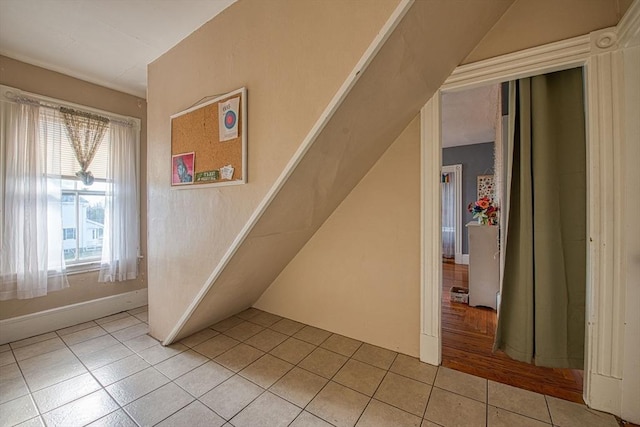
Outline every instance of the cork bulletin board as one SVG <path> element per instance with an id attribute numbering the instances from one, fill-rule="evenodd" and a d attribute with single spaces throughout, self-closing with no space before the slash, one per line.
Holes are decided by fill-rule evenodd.
<path id="1" fill-rule="evenodd" d="M 175 188 L 189 188 L 243 184 L 247 182 L 247 139 L 246 88 L 241 88 L 171 116 L 171 186 Z"/>

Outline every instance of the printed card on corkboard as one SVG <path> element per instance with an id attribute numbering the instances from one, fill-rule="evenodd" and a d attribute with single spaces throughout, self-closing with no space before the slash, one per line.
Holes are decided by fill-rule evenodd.
<path id="1" fill-rule="evenodd" d="M 199 187 L 242 184 L 247 182 L 247 109 L 246 105 L 247 95 L 246 88 L 242 88 L 171 116 L 171 186 L 177 188 L 195 188 Z"/>

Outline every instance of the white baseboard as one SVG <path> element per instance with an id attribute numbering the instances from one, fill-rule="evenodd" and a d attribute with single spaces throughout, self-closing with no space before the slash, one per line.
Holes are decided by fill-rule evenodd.
<path id="1" fill-rule="evenodd" d="M 620 379 L 593 373 L 590 378 L 590 394 L 586 402 L 590 408 L 601 411 L 610 413 L 619 416 L 621 415 L 621 394 L 622 380 Z"/>
<path id="2" fill-rule="evenodd" d="M 49 332 L 124 311 L 147 305 L 148 297 L 147 288 L 143 289 L 70 305 L 8 319 L 0 321 L 0 344 L 12 342 Z"/>
<path id="3" fill-rule="evenodd" d="M 435 366 L 439 366 L 441 362 L 441 356 L 440 345 L 438 337 L 430 336 L 432 335 L 420 334 L 420 359 L 421 361 Z"/>

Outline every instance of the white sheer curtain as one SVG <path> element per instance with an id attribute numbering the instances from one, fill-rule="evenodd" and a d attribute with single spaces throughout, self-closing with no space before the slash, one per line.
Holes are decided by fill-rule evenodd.
<path id="1" fill-rule="evenodd" d="M 108 185 L 106 195 L 105 218 L 105 228 L 103 244 L 101 268 L 99 276 L 99 282 L 110 282 L 136 279 L 138 272 L 138 261 L 139 245 L 138 186 L 136 170 L 137 162 L 137 132 L 132 126 L 111 121 L 109 128 L 110 144 L 109 163 L 107 173 Z"/>
<path id="2" fill-rule="evenodd" d="M 455 208 L 456 204 L 455 193 L 455 174 L 451 173 L 442 174 L 442 249 L 443 257 L 448 258 L 455 258 L 455 225 L 456 215 Z"/>
<path id="3" fill-rule="evenodd" d="M 26 103 L 11 103 L 3 100 L 0 104 L 0 114 L 2 122 L 3 175 L 4 187 L 2 205 L 2 249 L 0 259 L 0 300 L 33 298 L 46 295 L 50 291 L 58 290 L 69 286 L 64 271 L 64 260 L 62 248 L 60 197 L 60 146 L 46 145 L 46 134 L 56 125 L 46 119 L 46 115 L 39 106 Z M 48 230 L 59 230 L 49 234 Z"/>

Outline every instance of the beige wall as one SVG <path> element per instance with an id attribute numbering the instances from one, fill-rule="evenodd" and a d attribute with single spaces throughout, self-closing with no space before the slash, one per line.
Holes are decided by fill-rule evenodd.
<path id="1" fill-rule="evenodd" d="M 211 273 L 303 140 L 329 102 L 398 3 L 398 0 L 370 0 L 364 8 L 360 2 L 315 2 L 290 0 L 256 1 L 242 0 L 234 4 L 149 66 L 148 110 L 149 138 L 148 173 L 149 207 L 149 298 L 151 335 L 165 338 L 205 283 Z M 170 169 L 170 116 L 193 105 L 206 96 L 223 93 L 244 86 L 248 87 L 248 184 L 240 186 L 172 190 L 169 185 Z"/>
<path id="2" fill-rule="evenodd" d="M 419 146 L 420 123 L 417 116 L 362 180 L 255 304 L 258 308 L 383 347 L 414 356 L 419 354 L 420 280 L 420 171 Z"/>
<path id="3" fill-rule="evenodd" d="M 141 171 L 141 247 L 142 253 L 146 254 L 146 206 L 144 202 L 146 196 L 146 100 L 99 86 L 6 57 L 0 55 L 0 84 L 17 88 L 29 92 L 111 112 L 141 119 L 140 165 Z M 146 264 L 143 259 L 140 268 L 141 274 L 137 280 L 113 284 L 97 283 L 98 272 L 79 274 L 69 276 L 70 287 L 43 297 L 25 300 L 0 301 L 0 320 L 36 312 L 144 288 L 146 287 Z"/>
<path id="4" fill-rule="evenodd" d="M 633 0 L 516 0 L 509 9 L 463 62 L 465 64 L 561 40 L 583 35 L 595 30 L 615 26 L 619 21 Z"/>

